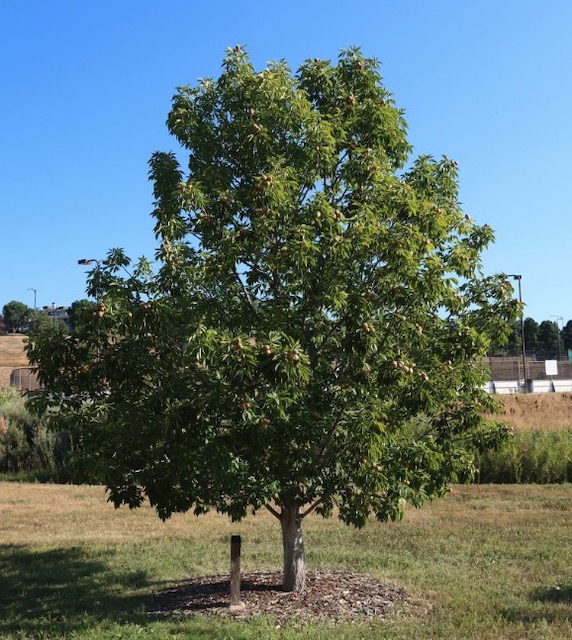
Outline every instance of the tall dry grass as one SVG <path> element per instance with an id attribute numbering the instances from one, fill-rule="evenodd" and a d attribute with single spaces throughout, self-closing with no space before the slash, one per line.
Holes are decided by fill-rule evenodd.
<path id="1" fill-rule="evenodd" d="M 572 393 L 549 393 L 547 394 L 518 394 L 502 397 L 501 402 L 504 408 L 499 417 L 507 421 L 515 431 L 572 429 Z"/>
<path id="2" fill-rule="evenodd" d="M 0 336 L 0 367 L 9 367 L 13 368 L 29 366 L 28 358 L 24 350 L 24 343 L 25 337 L 19 334 Z"/>
<path id="3" fill-rule="evenodd" d="M 10 379 L 13 370 L 22 367 L 28 367 L 29 363 L 24 348 L 24 337 L 20 334 L 10 335 L 0 336 L 0 389 L 10 386 Z"/>

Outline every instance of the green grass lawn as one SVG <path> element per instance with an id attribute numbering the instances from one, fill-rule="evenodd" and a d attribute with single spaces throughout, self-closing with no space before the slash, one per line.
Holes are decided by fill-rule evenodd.
<path id="1" fill-rule="evenodd" d="M 267 617 L 237 623 L 228 618 L 154 619 L 145 612 L 153 592 L 179 579 L 228 572 L 230 534 L 239 532 L 243 539 L 242 570 L 275 569 L 282 563 L 278 523 L 266 512 L 237 525 L 214 513 L 198 519 L 190 515 L 179 515 L 162 524 L 150 508 L 116 511 L 106 502 L 102 488 L 32 484 L 0 483 L 0 638 L 53 638 L 124 639 L 195 638 L 200 639 L 313 638 L 470 639 L 572 638 L 572 485 L 487 485 L 458 487 L 445 499 L 418 510 L 409 511 L 404 522 L 397 524 L 371 523 L 361 532 L 314 516 L 304 521 L 308 568 L 355 571 L 403 585 L 414 596 L 429 604 L 431 610 L 390 620 L 338 625 L 293 622 L 279 628 Z"/>

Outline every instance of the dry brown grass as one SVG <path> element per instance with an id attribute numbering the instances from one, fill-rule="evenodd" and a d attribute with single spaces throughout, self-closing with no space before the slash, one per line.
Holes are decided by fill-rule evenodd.
<path id="1" fill-rule="evenodd" d="M 0 504 L 0 537 L 3 544 L 19 544 L 24 538 L 27 544 L 41 546 L 46 543 L 58 546 L 113 544 L 119 545 L 132 543 L 134 539 L 159 541 L 167 537 L 175 539 L 190 539 L 201 528 L 196 526 L 199 520 L 191 514 L 174 514 L 167 522 L 163 523 L 147 502 L 138 510 L 116 509 L 108 500 L 103 486 L 6 483 L 2 481 Z M 264 528 L 274 529 L 278 539 L 278 530 L 271 515 L 263 510 L 254 518 L 250 518 L 238 525 L 233 523 L 224 515 L 213 512 L 201 517 L 200 522 L 206 525 L 212 537 L 228 539 L 236 530 L 244 534 L 252 532 L 263 523 Z"/>
<path id="2" fill-rule="evenodd" d="M 507 420 L 515 430 L 545 430 L 572 429 L 572 393 L 550 393 L 548 394 L 518 394 L 503 397 L 502 402 L 504 410 L 500 417 Z"/>
<path id="3" fill-rule="evenodd" d="M 20 334 L 10 335 L 0 336 L 0 367 L 7 367 L 16 368 L 29 366 L 27 356 L 24 350 L 24 337 Z"/>

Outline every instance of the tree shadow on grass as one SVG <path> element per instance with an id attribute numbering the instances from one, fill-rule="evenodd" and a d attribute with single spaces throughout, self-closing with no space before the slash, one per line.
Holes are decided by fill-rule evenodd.
<path id="1" fill-rule="evenodd" d="M 504 617 L 510 621 L 516 621 L 520 623 L 535 623 L 542 622 L 555 623 L 562 622 L 569 623 L 572 619 L 572 609 L 569 607 L 572 602 L 572 583 L 568 582 L 561 585 L 556 585 L 548 587 L 541 587 L 533 590 L 529 595 L 528 602 L 517 608 L 510 608 L 504 611 Z"/>
<path id="2" fill-rule="evenodd" d="M 532 598 L 541 602 L 568 603 L 572 603 L 572 582 L 566 582 L 566 583 L 536 590 L 532 593 Z"/>
<path id="3" fill-rule="evenodd" d="M 146 595 L 133 595 L 133 591 L 148 584 L 144 573 L 114 571 L 112 563 L 93 559 L 86 551 L 80 548 L 66 548 L 43 551 L 33 551 L 23 545 L 0 545 L 0 638 L 6 634 L 18 632 L 43 637 L 57 637 L 88 629 L 104 621 L 123 623 L 147 622 L 145 614 Z"/>

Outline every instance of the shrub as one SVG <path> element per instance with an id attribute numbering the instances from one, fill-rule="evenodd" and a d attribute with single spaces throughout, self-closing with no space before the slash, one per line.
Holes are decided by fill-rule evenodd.
<path id="1" fill-rule="evenodd" d="M 24 401 L 15 389 L 0 390 L 0 473 L 15 473 L 38 470 L 55 469 L 54 452 L 54 445 L 57 439 L 56 435 L 49 431 L 45 420 L 36 418 L 26 409 Z"/>
<path id="2" fill-rule="evenodd" d="M 477 457 L 476 465 L 479 469 L 478 481 L 484 483 L 555 483 L 572 482 L 572 430 L 559 430 L 557 431 L 522 431 L 518 432 L 497 450 L 486 452 Z"/>

